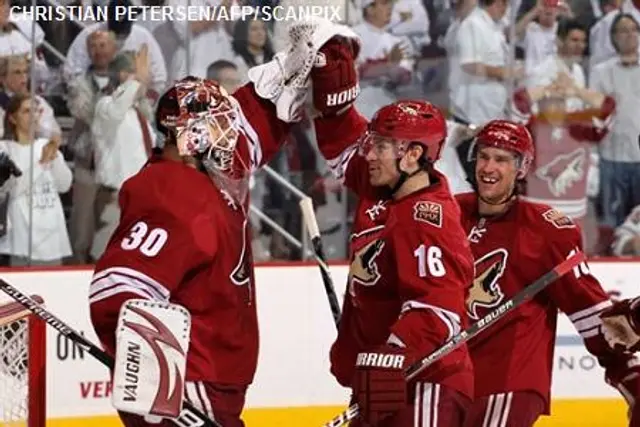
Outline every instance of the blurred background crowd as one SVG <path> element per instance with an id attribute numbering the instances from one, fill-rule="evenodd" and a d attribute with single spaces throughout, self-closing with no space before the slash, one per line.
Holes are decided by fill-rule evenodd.
<path id="1" fill-rule="evenodd" d="M 440 0 L 128 0 L 74 0 L 34 0 L 39 5 L 201 5 L 338 5 L 344 22 L 362 37 L 362 48 L 357 59 L 363 89 L 356 106 L 369 119 L 378 108 L 400 98 L 424 98 L 446 111 L 451 131 L 439 168 L 448 176 L 455 193 L 472 189 L 466 179 L 472 157 L 474 130 L 493 118 L 507 118 L 527 123 L 535 140 L 537 155 L 524 192 L 527 198 L 552 205 L 574 218 L 582 226 L 586 250 L 592 256 L 640 256 L 640 206 L 640 64 L 639 60 L 640 0 Z M 23 173 L 0 199 L 0 265 L 87 265 L 101 254 L 118 219 L 117 193 L 122 183 L 145 163 L 153 147 L 162 144 L 154 129 L 152 109 L 160 94 L 171 82 L 189 74 L 218 80 L 230 93 L 247 81 L 247 69 L 270 60 L 286 38 L 285 23 L 260 19 L 192 22 L 131 20 L 110 16 L 103 22 L 68 20 L 36 21 L 9 13 L 11 5 L 32 5 L 31 1 L 0 0 L 0 150 L 8 153 Z M 299 189 L 313 198 L 328 258 L 345 259 L 354 197 L 331 178 L 315 143 L 311 122 L 297 124 L 287 144 L 270 164 L 252 178 L 253 244 L 257 261 L 306 259 L 310 254 L 298 207 Z"/>

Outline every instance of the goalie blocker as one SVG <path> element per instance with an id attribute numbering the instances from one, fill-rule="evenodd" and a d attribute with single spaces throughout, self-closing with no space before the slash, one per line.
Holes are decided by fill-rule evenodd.
<path id="1" fill-rule="evenodd" d="M 160 422 L 162 418 L 177 418 L 181 412 L 185 385 L 186 355 L 188 350 L 191 321 L 189 312 L 180 305 L 165 302 L 140 299 L 132 299 L 123 304 L 119 317 L 116 335 L 116 352 L 112 399 L 114 407 L 121 411 L 140 415 L 150 422 Z"/>

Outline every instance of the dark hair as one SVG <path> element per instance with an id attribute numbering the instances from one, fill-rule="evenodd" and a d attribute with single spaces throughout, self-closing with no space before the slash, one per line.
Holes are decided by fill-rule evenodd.
<path id="1" fill-rule="evenodd" d="M 576 19 L 569 19 L 567 20 L 561 20 L 558 22 L 557 37 L 562 40 L 565 40 L 569 33 L 575 30 L 581 31 L 586 34 L 587 32 L 586 28 Z"/>
<path id="2" fill-rule="evenodd" d="M 617 53 L 619 53 L 619 48 L 615 40 L 614 36 L 617 30 L 618 23 L 622 20 L 626 18 L 631 20 L 635 25 L 639 32 L 640 30 L 640 25 L 636 19 L 632 15 L 628 13 L 620 13 L 615 16 L 610 27 L 610 32 L 609 36 L 610 36 L 611 43 Z"/>
<path id="3" fill-rule="evenodd" d="M 256 61 L 256 59 L 253 54 L 249 51 L 247 46 L 248 42 L 249 26 L 255 20 L 262 21 L 266 28 L 266 22 L 260 18 L 256 19 L 245 19 L 237 21 L 234 26 L 232 46 L 234 52 L 243 58 L 248 67 L 259 65 Z M 264 28 L 267 33 L 267 38 L 263 48 L 264 56 L 264 62 L 270 61 L 273 57 L 275 53 L 271 43 L 271 38 L 268 29 Z"/>
<path id="4" fill-rule="evenodd" d="M 212 63 L 208 66 L 206 75 L 208 79 L 219 81 L 219 75 L 222 70 L 230 68 L 237 71 L 237 65 L 233 62 L 226 60 L 222 59 L 216 61 Z"/>
<path id="5" fill-rule="evenodd" d="M 107 25 L 108 29 L 117 35 L 127 37 L 131 32 L 133 22 L 129 18 L 128 13 L 122 14 L 119 16 L 116 15 L 116 9 L 119 5 L 129 9 L 133 6 L 129 0 L 111 0 L 108 5 L 107 12 Z"/>
<path id="6" fill-rule="evenodd" d="M 10 119 L 20 108 L 22 104 L 25 100 L 31 99 L 30 95 L 26 94 L 17 94 L 11 97 L 5 109 L 4 126 L 4 130 L 3 139 L 10 140 L 17 140 L 17 134 L 15 124 L 11 123 Z"/>

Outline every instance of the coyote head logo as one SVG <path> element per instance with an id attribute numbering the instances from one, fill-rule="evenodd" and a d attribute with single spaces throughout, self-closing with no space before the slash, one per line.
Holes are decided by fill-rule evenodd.
<path id="1" fill-rule="evenodd" d="M 467 298 L 467 312 L 470 318 L 477 320 L 480 317 L 478 313 L 478 308 L 482 307 L 487 308 L 493 308 L 500 304 L 504 297 L 503 293 L 499 286 L 498 281 L 503 274 L 505 269 L 508 256 L 508 252 L 504 249 L 498 249 L 486 254 L 475 262 L 476 275 L 474 279 Z"/>

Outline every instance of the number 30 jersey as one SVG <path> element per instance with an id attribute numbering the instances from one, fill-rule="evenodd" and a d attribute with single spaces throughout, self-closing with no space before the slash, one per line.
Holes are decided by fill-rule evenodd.
<path id="1" fill-rule="evenodd" d="M 241 208 L 229 197 L 215 187 L 207 175 L 180 162 L 155 158 L 145 168 L 125 182 L 120 192 L 121 216 L 119 226 L 112 236 L 104 253 L 97 263 L 89 294 L 93 325 L 107 351 L 114 353 L 116 316 L 123 299 L 142 298 L 169 301 L 183 306 L 190 312 L 192 319 L 191 341 L 187 357 L 187 381 L 209 381 L 228 384 L 248 384 L 252 381 L 257 362 L 258 346 L 258 330 L 247 224 Z"/>

